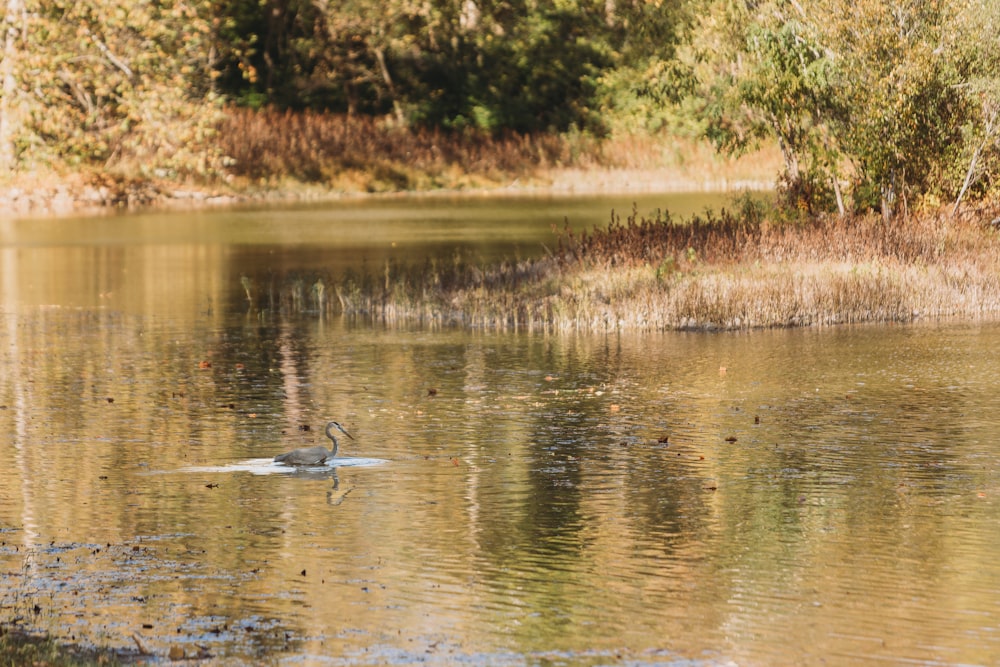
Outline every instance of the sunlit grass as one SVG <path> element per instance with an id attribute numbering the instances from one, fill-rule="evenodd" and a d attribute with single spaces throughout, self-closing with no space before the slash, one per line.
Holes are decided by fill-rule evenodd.
<path id="1" fill-rule="evenodd" d="M 987 221 L 995 216 L 985 209 L 952 219 L 944 213 L 917 215 L 887 223 L 877 216 L 775 223 L 760 205 L 746 204 L 739 213 L 708 214 L 677 222 L 666 215 L 651 219 L 634 214 L 587 234 L 560 231 L 550 254 L 540 259 L 481 266 L 457 256 L 451 261 L 409 266 L 387 263 L 376 273 L 327 276 L 315 284 L 309 299 L 288 286 L 280 291 L 280 308 L 303 311 L 309 301 L 316 310 L 392 324 L 405 322 L 478 328 L 605 331 L 610 330 L 736 329 L 869 322 L 904 322 L 919 318 L 950 316 L 986 317 L 1000 315 L 1000 237 Z"/>
<path id="2" fill-rule="evenodd" d="M 308 112 L 255 111 L 235 108 L 228 111 L 219 129 L 219 147 L 230 162 L 229 171 L 239 177 L 272 185 L 278 180 L 320 184 L 349 191 L 370 192 L 427 189 L 495 184 L 540 167 L 571 162 L 574 147 L 557 134 L 523 135 L 512 133 L 496 137 L 474 132 L 450 133 L 435 129 L 406 128 L 396 127 L 382 119 Z"/>
<path id="3" fill-rule="evenodd" d="M 492 134 L 478 131 L 451 132 L 432 128 L 402 127 L 384 119 L 323 113 L 229 108 L 219 126 L 216 141 L 235 190 L 258 188 L 287 194 L 308 187 L 347 192 L 385 192 L 450 189 L 541 186 L 564 190 L 718 190 L 752 182 L 759 186 L 762 173 L 768 186 L 779 168 L 772 155 L 763 152 L 739 161 L 719 157 L 706 142 L 669 136 L 623 135 L 600 138 L 583 133 Z"/>

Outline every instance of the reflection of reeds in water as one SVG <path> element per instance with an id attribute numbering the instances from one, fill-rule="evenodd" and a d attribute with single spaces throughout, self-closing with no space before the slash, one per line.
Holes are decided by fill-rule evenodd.
<path id="1" fill-rule="evenodd" d="M 976 316 L 1000 313 L 1000 251 L 996 231 L 981 221 L 991 216 L 973 214 L 954 220 L 931 214 L 885 223 L 875 216 L 797 223 L 772 223 L 753 205 L 739 213 L 706 214 L 681 223 L 662 215 L 650 220 L 633 213 L 624 222 L 615 217 L 608 228 L 588 234 L 560 233 L 556 251 L 540 259 L 481 266 L 457 256 L 451 261 L 428 260 L 424 265 L 385 264 L 377 274 L 349 272 L 326 282 L 313 309 L 383 322 L 551 330 L 608 330 L 727 329 L 875 321 L 907 321 L 918 317 L 953 315 Z M 278 297 L 283 310 L 299 311 L 296 282 L 287 280 Z"/>

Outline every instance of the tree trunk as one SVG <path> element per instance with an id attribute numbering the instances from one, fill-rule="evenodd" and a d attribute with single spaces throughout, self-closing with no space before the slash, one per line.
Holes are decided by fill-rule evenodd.
<path id="1" fill-rule="evenodd" d="M 375 48 L 374 53 L 380 69 L 382 76 L 392 100 L 393 109 L 398 123 L 403 126 L 405 120 L 403 112 L 396 95 L 395 88 L 385 60 L 384 52 L 382 48 Z"/>
<path id="2" fill-rule="evenodd" d="M 985 129 L 983 140 L 976 148 L 973 153 L 963 184 L 956 198 L 951 215 L 951 218 L 955 216 L 959 208 L 960 204 L 972 182 L 976 171 L 981 154 L 993 139 L 993 136 L 997 129 L 997 125 L 998 113 L 1000 113 L 1000 107 L 988 111 L 984 107 Z"/>
<path id="3" fill-rule="evenodd" d="M 24 13 L 23 0 L 6 0 L 2 26 L 3 58 L 0 64 L 0 171 L 7 172 L 13 171 L 16 166 L 16 156 L 14 142 L 20 127 L 17 93 L 17 73 L 20 57 L 20 47 L 21 29 Z"/>
<path id="4" fill-rule="evenodd" d="M 831 178 L 833 190 L 835 194 L 839 217 L 843 218 L 846 214 L 846 210 L 842 193 L 837 175 L 835 173 Z"/>
<path id="5" fill-rule="evenodd" d="M 891 183 L 889 184 L 883 184 L 880 188 L 880 208 L 883 219 L 886 223 L 890 222 L 894 212 L 894 208 L 895 194 Z"/>
<path id="6" fill-rule="evenodd" d="M 785 172 L 790 183 L 798 184 L 800 180 L 801 176 L 797 154 L 790 144 L 784 138 L 779 127 L 775 122 L 774 127 L 778 129 L 776 133 L 779 146 L 785 165 Z"/>

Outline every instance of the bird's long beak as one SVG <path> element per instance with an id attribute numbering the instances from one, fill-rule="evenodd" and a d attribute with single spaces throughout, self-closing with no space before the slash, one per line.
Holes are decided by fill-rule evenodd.
<path id="1" fill-rule="evenodd" d="M 342 427 L 338 425 L 339 430 L 345 435 L 349 438 L 353 440 L 353 436 Z"/>

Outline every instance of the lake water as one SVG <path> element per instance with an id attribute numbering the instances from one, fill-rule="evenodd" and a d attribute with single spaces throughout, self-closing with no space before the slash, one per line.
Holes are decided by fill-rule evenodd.
<path id="1" fill-rule="evenodd" d="M 292 319 L 247 312 L 239 277 L 471 252 L 486 258 L 538 254 L 564 216 L 580 228 L 602 223 L 625 202 L 551 199 L 385 200 L 312 208 L 0 223 L 0 513 L 0 623 L 51 632 L 61 639 L 168 655 L 211 656 L 211 664 L 403 665 L 557 665 L 996 664 L 1000 653 L 1000 392 L 1000 325 L 949 323 L 714 334 L 558 335 L 373 328 L 318 314 Z M 269 458 L 290 448 L 321 444 L 328 419 L 339 420 L 355 438 L 341 440 L 341 465 L 297 471 L 272 466 Z M 638 205 L 684 210 L 673 195 Z M 690 199 L 689 213 L 708 202 Z"/>

